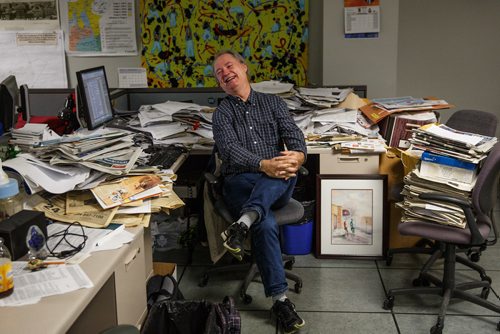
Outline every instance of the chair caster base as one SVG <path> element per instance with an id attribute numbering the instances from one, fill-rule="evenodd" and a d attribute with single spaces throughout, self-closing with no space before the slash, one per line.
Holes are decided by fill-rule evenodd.
<path id="1" fill-rule="evenodd" d="M 394 305 L 394 296 L 389 296 L 384 300 L 383 305 L 383 309 L 388 310 L 392 310 L 392 309 Z"/>
<path id="2" fill-rule="evenodd" d="M 430 284 L 429 280 L 426 279 L 421 277 L 417 277 L 419 278 L 415 278 L 412 282 L 412 285 L 415 287 L 423 286 L 425 287 L 429 287 L 430 285 Z"/>
<path id="3" fill-rule="evenodd" d="M 433 326 L 430 330 L 430 334 L 442 334 L 444 326 L 440 323 L 438 322 L 437 324 Z"/>
<path id="4" fill-rule="evenodd" d="M 243 304 L 247 305 L 251 303 L 252 301 L 253 300 L 251 296 L 245 293 L 241 293 L 240 296 L 240 297 L 242 300 Z"/>
<path id="5" fill-rule="evenodd" d="M 485 300 L 487 300 L 488 297 L 490 292 L 490 288 L 488 287 L 484 287 L 486 288 L 483 288 L 481 292 L 480 297 L 481 298 Z"/>
<path id="6" fill-rule="evenodd" d="M 294 286 L 294 290 L 297 294 L 301 293 L 302 285 L 301 281 L 300 283 L 296 283 Z"/>
<path id="7" fill-rule="evenodd" d="M 199 287 L 205 287 L 207 285 L 209 278 L 210 277 L 206 274 L 205 274 L 198 284 Z"/>

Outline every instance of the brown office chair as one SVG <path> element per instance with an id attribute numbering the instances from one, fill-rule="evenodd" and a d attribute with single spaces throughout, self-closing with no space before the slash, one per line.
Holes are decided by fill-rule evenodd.
<path id="1" fill-rule="evenodd" d="M 480 134 L 486 136 L 495 136 L 497 127 L 497 118 L 495 114 L 488 112 L 476 110 L 464 110 L 455 111 L 446 122 L 446 126 L 461 131 Z M 442 250 L 439 244 L 431 240 L 423 238 L 414 247 L 396 248 L 387 250 L 386 265 L 391 265 L 394 254 L 400 254 L 404 253 L 413 254 L 427 254 L 431 255 L 424 265 L 421 270 L 421 274 L 429 270 L 436 260 L 442 257 Z M 470 260 L 463 257 L 458 257 L 457 261 L 479 272 L 482 278 L 486 275 L 481 267 L 475 265 L 471 262 L 478 262 L 482 251 L 485 249 L 488 243 L 487 242 L 482 245 L 464 250 L 467 254 Z M 419 275 L 414 282 L 415 285 L 428 285 L 429 283 Z"/>
<path id="2" fill-rule="evenodd" d="M 430 330 L 431 334 L 442 334 L 446 312 L 451 299 L 456 298 L 465 300 L 489 309 L 500 314 L 500 306 L 487 300 L 491 287 L 491 279 L 487 276 L 479 280 L 461 283 L 457 283 L 455 277 L 455 266 L 458 258 L 456 254 L 457 250 L 484 245 L 494 225 L 493 216 L 493 210 L 497 196 L 500 173 L 500 144 L 496 144 L 485 161 L 478 175 L 477 181 L 472 193 L 472 198 L 471 202 L 447 194 L 435 193 L 428 193 L 418 196 L 424 200 L 432 200 L 459 206 L 463 211 L 468 225 L 464 229 L 422 220 L 416 220 L 399 224 L 399 232 L 403 235 L 417 236 L 437 241 L 441 247 L 444 264 L 443 278 L 439 279 L 435 276 L 427 272 L 420 273 L 422 277 L 436 286 L 392 289 L 388 291 L 387 296 L 383 304 L 383 309 L 393 309 L 395 296 L 409 294 L 425 294 L 439 295 L 443 297 L 436 324 Z M 481 288 L 480 297 L 467 290 Z M 500 322 L 497 327 L 500 331 Z"/>
<path id="3" fill-rule="evenodd" d="M 247 294 L 247 289 L 250 283 L 258 276 L 259 272 L 257 265 L 253 260 L 250 253 L 250 259 L 244 263 L 224 266 L 214 266 L 205 272 L 198 285 L 202 287 L 206 286 L 211 275 L 217 273 L 242 271 L 246 271 L 245 277 L 241 285 L 239 295 L 244 303 L 248 304 L 252 302 L 252 297 Z M 204 175 L 206 181 L 205 185 L 210 203 L 219 217 L 225 221 L 228 227 L 234 220 L 223 199 L 221 185 L 222 178 L 214 175 L 214 173 L 206 172 Z M 292 198 L 285 207 L 272 211 L 279 226 L 299 222 L 304 215 L 304 208 L 301 203 Z M 285 272 L 286 278 L 295 282 L 294 289 L 295 293 L 300 293 L 303 285 L 301 278 L 290 271 L 295 261 L 294 256 L 284 255 L 282 257 L 286 269 Z M 307 175 L 307 169 L 301 168 L 300 175 Z M 213 160 L 217 159 L 216 154 L 212 153 Z"/>

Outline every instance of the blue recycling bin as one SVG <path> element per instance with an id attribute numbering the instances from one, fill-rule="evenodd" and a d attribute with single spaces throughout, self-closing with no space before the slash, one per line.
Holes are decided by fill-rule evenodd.
<path id="1" fill-rule="evenodd" d="M 313 233 L 314 220 L 310 219 L 301 223 L 284 225 L 280 228 L 282 228 L 281 235 L 282 233 L 282 249 L 283 253 L 290 255 L 303 255 L 311 253 L 312 249 Z"/>

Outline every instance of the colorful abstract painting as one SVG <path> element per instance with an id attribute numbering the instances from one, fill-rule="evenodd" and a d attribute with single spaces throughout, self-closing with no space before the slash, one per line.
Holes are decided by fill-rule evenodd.
<path id="1" fill-rule="evenodd" d="M 239 52 L 247 61 L 251 81 L 277 80 L 302 86 L 306 85 L 306 78 L 308 47 L 308 0 L 276 0 L 272 1 L 258 0 L 245 1 L 241 0 L 215 0 L 209 1 L 197 0 L 144 0 L 140 2 L 142 44 L 141 65 L 147 69 L 148 87 L 217 87 L 212 68 L 213 56 L 219 51 L 229 49 Z"/>

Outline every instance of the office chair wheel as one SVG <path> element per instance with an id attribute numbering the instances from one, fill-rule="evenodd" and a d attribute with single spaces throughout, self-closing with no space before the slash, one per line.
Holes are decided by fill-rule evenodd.
<path id="1" fill-rule="evenodd" d="M 433 326 L 430 330 L 430 334 L 442 334 L 442 333 L 444 326 L 439 321 L 437 324 Z"/>
<path id="2" fill-rule="evenodd" d="M 205 287 L 207 284 L 209 279 L 209 275 L 207 274 L 206 273 L 200 281 L 198 285 L 200 287 Z"/>
<path id="3" fill-rule="evenodd" d="M 479 262 L 481 254 L 477 252 L 472 252 L 474 253 L 469 254 L 469 257 L 472 262 Z"/>
<path id="4" fill-rule="evenodd" d="M 491 286 L 492 280 L 489 276 L 485 275 L 482 275 L 481 278 L 482 281 L 487 281 Z"/>
<path id="5" fill-rule="evenodd" d="M 488 297 L 490 292 L 490 288 L 488 287 L 486 287 L 482 289 L 480 296 L 482 299 L 487 300 Z"/>
<path id="6" fill-rule="evenodd" d="M 394 296 L 389 296 L 384 300 L 383 305 L 383 309 L 388 310 L 392 310 L 394 303 Z"/>
<path id="7" fill-rule="evenodd" d="M 391 266 L 393 259 L 393 255 L 391 254 L 392 255 L 387 255 L 386 260 L 386 264 L 387 266 Z"/>
<path id="8" fill-rule="evenodd" d="M 241 298 L 243 303 L 246 304 L 246 305 L 251 303 L 252 301 L 252 297 L 249 295 L 243 292 L 241 293 L 240 294 L 240 298 Z"/>
<path id="9" fill-rule="evenodd" d="M 497 324 L 497 331 L 500 331 L 500 322 L 498 323 Z"/>
<path id="10" fill-rule="evenodd" d="M 430 281 L 424 278 L 419 276 L 420 277 L 415 278 L 412 283 L 413 286 L 417 287 L 421 286 L 428 287 L 430 286 Z"/>
<path id="11" fill-rule="evenodd" d="M 429 246 L 427 247 L 431 248 L 435 246 L 435 243 L 432 241 L 424 238 L 419 240 L 415 243 L 415 247 L 419 248 L 423 248 Z"/>
<path id="12" fill-rule="evenodd" d="M 293 266 L 295 262 L 295 260 L 290 260 L 286 262 L 284 266 L 285 269 L 288 270 L 292 270 L 293 268 Z"/>
<path id="13" fill-rule="evenodd" d="M 297 294 L 301 293 L 302 285 L 302 283 L 301 282 L 297 282 L 294 286 L 294 290 Z"/>

